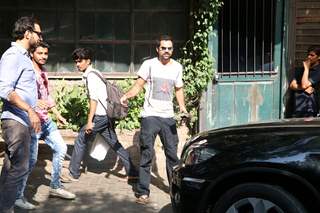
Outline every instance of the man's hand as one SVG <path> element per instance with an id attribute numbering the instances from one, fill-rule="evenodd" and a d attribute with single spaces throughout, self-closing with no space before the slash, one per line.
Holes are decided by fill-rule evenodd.
<path id="1" fill-rule="evenodd" d="M 67 120 L 62 116 L 60 115 L 58 116 L 57 117 L 58 121 L 60 121 L 63 125 L 67 125 L 68 124 Z"/>
<path id="2" fill-rule="evenodd" d="M 48 109 L 49 107 L 46 100 L 38 99 L 37 102 L 37 107 L 41 109 Z"/>
<path id="3" fill-rule="evenodd" d="M 41 123 L 39 117 L 35 111 L 31 108 L 29 108 L 27 112 L 28 114 L 29 119 L 32 127 L 36 133 L 39 133 L 41 129 Z"/>
<path id="4" fill-rule="evenodd" d="M 310 67 L 311 62 L 309 61 L 311 60 L 307 59 L 303 61 L 303 64 L 304 68 L 305 68 L 309 69 Z"/>
<path id="5" fill-rule="evenodd" d="M 310 86 L 311 87 L 309 87 L 303 91 L 307 92 L 305 93 L 312 94 L 314 92 L 314 88 Z"/>
<path id="6" fill-rule="evenodd" d="M 87 124 L 85 130 L 86 135 L 87 134 L 91 134 L 92 132 L 92 130 L 94 126 L 93 122 L 87 122 Z"/>
<path id="7" fill-rule="evenodd" d="M 125 107 L 129 106 L 128 105 L 128 99 L 126 95 L 123 95 L 120 99 L 120 103 Z"/>

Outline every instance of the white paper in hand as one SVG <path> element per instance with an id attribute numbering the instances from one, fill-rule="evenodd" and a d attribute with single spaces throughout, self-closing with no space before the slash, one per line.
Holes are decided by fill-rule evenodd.
<path id="1" fill-rule="evenodd" d="M 103 138 L 100 134 L 96 134 L 96 136 L 92 144 L 91 150 L 90 151 L 90 155 L 91 157 L 96 159 L 96 160 L 100 161 L 104 160 L 107 153 L 110 147 L 109 145 Z"/>

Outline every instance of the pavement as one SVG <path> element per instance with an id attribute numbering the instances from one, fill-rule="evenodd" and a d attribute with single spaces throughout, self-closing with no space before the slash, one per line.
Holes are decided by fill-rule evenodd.
<path id="1" fill-rule="evenodd" d="M 119 213 L 172 213 L 169 192 L 169 188 L 165 172 L 165 158 L 161 146 L 155 145 L 156 158 L 154 163 L 150 188 L 150 203 L 144 205 L 135 203 L 135 198 L 133 190 L 134 185 L 129 185 L 124 179 L 124 170 L 113 150 L 109 151 L 106 158 L 102 161 L 98 161 L 92 158 L 88 158 L 87 170 L 82 173 L 79 182 L 65 183 L 64 187 L 68 190 L 76 194 L 76 199 L 71 201 L 58 198 L 54 198 L 49 196 L 50 175 L 52 166 L 51 162 L 52 152 L 46 144 L 42 143 L 39 146 L 39 155 L 37 164 L 29 178 L 25 195 L 29 202 L 37 205 L 37 209 L 32 211 L 28 211 L 15 208 L 16 213 L 32 212 L 36 213 L 40 212 L 53 213 L 61 212 L 72 213 L 90 212 Z M 132 152 L 138 153 L 137 146 L 128 146 L 124 145 L 132 156 Z M 66 158 L 63 168 L 64 175 L 68 172 L 67 168 L 70 160 Z M 68 143 L 68 154 L 71 155 L 73 147 L 72 143 Z M 0 154 L 3 150 L 3 143 L 0 143 Z M 3 156 L 0 156 L 0 167 L 2 166 Z M 135 164 L 137 165 L 139 158 L 133 158 Z"/>

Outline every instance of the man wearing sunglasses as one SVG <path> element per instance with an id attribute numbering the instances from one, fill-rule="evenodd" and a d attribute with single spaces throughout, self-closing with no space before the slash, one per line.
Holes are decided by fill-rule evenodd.
<path id="1" fill-rule="evenodd" d="M 34 109 L 37 101 L 37 91 L 36 78 L 32 63 L 28 51 L 42 39 L 36 32 L 41 33 L 40 23 L 32 17 L 21 17 L 15 22 L 12 34 L 15 41 L 11 43 L 11 47 L 3 53 L 0 63 L 0 96 L 3 102 L 1 120 L 2 134 L 5 144 L 5 156 L 0 179 L 0 212 L 10 213 L 15 211 L 13 209 L 16 198 L 18 187 L 28 173 L 29 161 L 29 153 L 32 131 L 40 132 L 40 120 Z"/>
<path id="2" fill-rule="evenodd" d="M 139 171 L 139 179 L 135 194 L 137 198 L 136 203 L 145 204 L 149 202 L 149 196 L 150 192 L 149 188 L 151 176 L 150 171 L 151 164 L 154 153 L 154 145 L 156 136 L 159 134 L 161 141 L 163 145 L 166 158 L 166 167 L 169 184 L 171 180 L 172 169 L 178 162 L 177 152 L 178 138 L 173 108 L 173 91 L 179 104 L 180 112 L 187 113 L 184 100 L 182 75 L 183 69 L 181 64 L 171 58 L 173 51 L 173 41 L 171 37 L 167 35 L 161 35 L 156 43 L 156 47 L 157 57 L 144 61 L 138 72 L 138 78 L 135 84 L 121 99 L 121 104 L 126 105 L 129 98 L 135 97 L 145 87 L 146 91 L 144 105 L 141 114 L 142 118 L 141 122 L 140 143 L 141 157 Z"/>

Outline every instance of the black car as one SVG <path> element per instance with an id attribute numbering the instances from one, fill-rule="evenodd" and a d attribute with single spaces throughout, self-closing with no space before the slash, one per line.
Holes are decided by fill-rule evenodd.
<path id="1" fill-rule="evenodd" d="M 285 120 L 267 123 L 251 124 L 217 129 L 200 133 L 187 142 L 183 149 L 180 164 L 174 168 L 170 192 L 174 212 L 181 213 L 291 213 L 320 212 L 320 119 L 307 119 Z"/>

